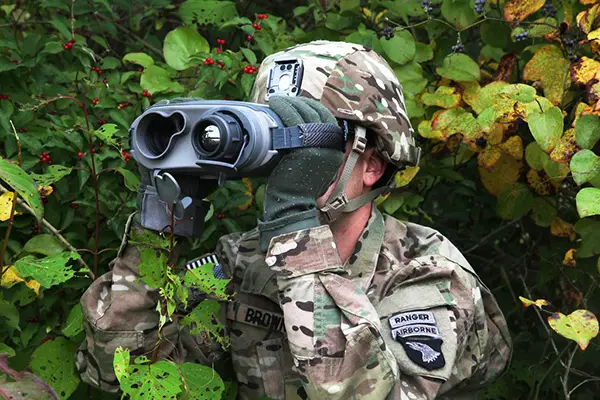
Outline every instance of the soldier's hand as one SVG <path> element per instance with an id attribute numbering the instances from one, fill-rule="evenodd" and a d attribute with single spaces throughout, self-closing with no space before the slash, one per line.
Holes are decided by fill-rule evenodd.
<path id="1" fill-rule="evenodd" d="M 336 180 L 337 175 L 344 160 L 344 151 L 328 148 L 308 147 L 294 149 L 284 156 L 269 177 L 265 188 L 264 207 L 264 216 L 259 220 L 260 244 L 262 252 L 267 250 L 271 238 L 283 234 L 299 230 L 315 227 L 321 225 L 318 218 L 316 199 L 325 193 L 330 185 Z M 307 123 L 338 123 L 328 109 L 316 101 L 301 97 L 272 96 L 269 101 L 269 107 L 278 114 L 286 126 L 292 126 Z"/>

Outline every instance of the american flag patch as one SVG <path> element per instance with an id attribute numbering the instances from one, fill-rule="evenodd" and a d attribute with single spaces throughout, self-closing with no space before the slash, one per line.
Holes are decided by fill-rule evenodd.
<path id="1" fill-rule="evenodd" d="M 216 255 L 212 254 L 209 254 L 204 256 L 194 259 L 187 263 L 185 267 L 189 270 L 198 268 L 203 265 L 210 264 L 214 264 L 213 271 L 215 278 L 220 279 L 228 279 L 224 272 Z"/>

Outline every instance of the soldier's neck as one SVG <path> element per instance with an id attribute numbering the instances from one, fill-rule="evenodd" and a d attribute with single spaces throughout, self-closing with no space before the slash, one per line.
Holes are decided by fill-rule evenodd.
<path id="1" fill-rule="evenodd" d="M 343 264 L 350 258 L 362 233 L 370 218 L 371 214 L 372 204 L 369 203 L 350 213 L 344 214 L 334 221 L 330 226 L 339 255 Z"/>

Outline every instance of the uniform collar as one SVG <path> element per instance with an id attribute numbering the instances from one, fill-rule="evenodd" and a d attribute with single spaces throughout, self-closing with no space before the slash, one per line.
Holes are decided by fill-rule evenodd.
<path id="1" fill-rule="evenodd" d="M 352 254 L 349 258 L 344 267 L 350 279 L 354 281 L 366 292 L 372 279 L 376 267 L 384 237 L 385 227 L 383 215 L 373 203 L 370 218 L 359 239 Z"/>

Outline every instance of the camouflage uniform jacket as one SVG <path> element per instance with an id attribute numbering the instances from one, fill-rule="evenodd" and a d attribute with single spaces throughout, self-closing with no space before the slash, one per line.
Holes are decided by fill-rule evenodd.
<path id="1" fill-rule="evenodd" d="M 342 265 L 329 226 L 323 226 L 274 238 L 266 256 L 258 251 L 258 234 L 256 230 L 221 237 L 216 253 L 236 292 L 235 300 L 222 306 L 222 318 L 226 325 L 231 344 L 231 355 L 239 387 L 239 399 L 255 399 L 265 396 L 274 399 L 391 399 L 476 398 L 477 391 L 501 374 L 510 359 L 511 343 L 505 320 L 494 298 L 459 251 L 436 230 L 381 215 L 375 207 L 370 220 L 346 265 Z M 125 245 L 114 262 L 113 270 L 95 281 L 82 297 L 87 338 L 77 355 L 77 365 L 84 381 L 110 391 L 117 391 L 118 385 L 112 367 L 112 355 L 117 345 L 130 348 L 133 354 L 148 353 L 153 346 L 158 320 L 156 309 L 157 294 L 136 279 L 140 253 L 134 246 Z M 160 355 L 179 362 L 190 361 L 211 365 L 225 353 L 217 344 L 192 337 L 187 330 L 172 322 L 164 328 Z"/>

